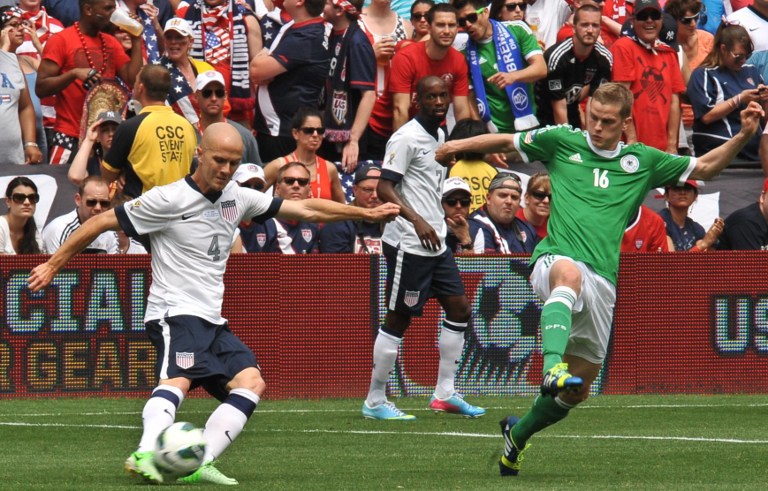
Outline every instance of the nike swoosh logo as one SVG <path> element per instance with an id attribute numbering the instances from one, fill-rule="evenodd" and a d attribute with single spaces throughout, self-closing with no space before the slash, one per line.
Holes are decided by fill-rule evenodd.
<path id="1" fill-rule="evenodd" d="M 193 214 L 182 214 L 181 219 L 183 220 L 187 220 L 191 218 L 197 214 L 195 213 L 191 213 Z"/>
<path id="2" fill-rule="evenodd" d="M 750 28 L 749 31 L 752 32 L 757 30 L 761 28 L 760 27 L 756 27 L 754 28 Z"/>
<path id="3" fill-rule="evenodd" d="M 225 435 L 228 439 L 231 444 L 233 441 L 229 434 L 230 432 L 231 431 L 227 430 L 225 431 Z"/>
<path id="4" fill-rule="evenodd" d="M 430 151 L 428 150 L 422 150 L 421 153 L 421 155 L 425 155 L 429 154 Z"/>

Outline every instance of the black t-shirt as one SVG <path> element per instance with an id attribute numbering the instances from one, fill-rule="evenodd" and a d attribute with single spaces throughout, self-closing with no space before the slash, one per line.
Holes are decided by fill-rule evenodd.
<path id="1" fill-rule="evenodd" d="M 734 212 L 726 218 L 723 232 L 720 238 L 718 249 L 723 250 L 768 250 L 768 224 L 760 209 L 759 203 L 753 203 L 753 204 Z"/>

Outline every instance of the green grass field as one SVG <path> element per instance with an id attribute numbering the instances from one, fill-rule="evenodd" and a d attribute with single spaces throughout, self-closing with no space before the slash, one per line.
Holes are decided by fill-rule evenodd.
<path id="1" fill-rule="evenodd" d="M 522 414 L 531 403 L 531 398 L 468 398 L 490 409 L 485 417 L 473 421 L 426 411 L 427 399 L 413 398 L 397 400 L 398 406 L 419 416 L 416 422 L 382 422 L 365 420 L 359 415 L 360 400 L 263 401 L 244 432 L 223 457 L 219 469 L 240 481 L 240 489 L 279 490 L 378 490 L 625 489 L 765 489 L 768 452 L 768 396 L 601 396 L 591 399 L 560 424 L 536 436 L 528 452 L 519 477 L 500 479 L 496 462 L 503 445 L 497 422 L 508 413 Z M 122 462 L 134 448 L 140 435 L 142 400 L 94 399 L 0 400 L 0 489 L 136 490 L 144 487 L 122 472 Z M 177 418 L 202 426 L 215 402 L 203 399 L 185 400 Z M 212 486 L 173 486 L 177 489 Z"/>

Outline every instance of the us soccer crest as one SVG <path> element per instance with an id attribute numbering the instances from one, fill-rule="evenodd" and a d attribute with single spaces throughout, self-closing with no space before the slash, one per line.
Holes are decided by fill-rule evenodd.
<path id="1" fill-rule="evenodd" d="M 313 234 L 311 229 L 302 229 L 302 237 L 304 241 L 308 243 L 312 240 Z"/>
<path id="2" fill-rule="evenodd" d="M 194 366 L 194 352 L 176 352 L 176 365 L 180 368 L 184 369 L 188 369 Z"/>
<path id="3" fill-rule="evenodd" d="M 332 112 L 334 119 L 337 124 L 341 125 L 345 123 L 348 109 L 348 101 L 346 92 L 342 91 L 334 90 L 332 98 Z"/>
<path id="4" fill-rule="evenodd" d="M 259 246 L 260 247 L 264 247 L 264 246 L 266 242 L 266 234 L 264 233 L 257 233 L 256 236 L 256 240 Z"/>
<path id="5" fill-rule="evenodd" d="M 221 214 L 226 221 L 231 223 L 235 223 L 238 219 L 238 212 L 237 205 L 235 200 L 221 201 Z"/>
<path id="6" fill-rule="evenodd" d="M 418 302 L 420 294 L 420 291 L 410 291 L 406 290 L 404 296 L 404 304 L 409 307 L 414 307 Z"/>

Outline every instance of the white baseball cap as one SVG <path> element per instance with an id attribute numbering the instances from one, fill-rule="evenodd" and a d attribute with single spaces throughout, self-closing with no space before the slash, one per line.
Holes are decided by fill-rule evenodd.
<path id="1" fill-rule="evenodd" d="M 233 174 L 232 179 L 241 184 L 249 181 L 252 179 L 258 179 L 265 183 L 266 183 L 265 173 L 261 167 L 252 163 L 241 163 L 235 173 Z"/>
<path id="2" fill-rule="evenodd" d="M 226 88 L 225 80 L 222 74 L 215 70 L 208 70 L 210 71 L 203 72 L 198 75 L 196 79 L 196 90 L 202 90 L 211 83 L 216 82 L 220 83 L 224 87 Z"/>
<path id="3" fill-rule="evenodd" d="M 458 177 L 450 177 L 444 181 L 443 185 L 443 189 L 442 196 L 445 196 L 457 190 L 464 191 L 468 194 L 472 194 L 469 186 L 462 178 Z"/>
<path id="4" fill-rule="evenodd" d="M 175 17 L 168 20 L 163 31 L 165 33 L 171 30 L 173 30 L 187 37 L 192 37 L 193 35 L 192 29 L 189 23 L 185 19 L 177 17 Z"/>

